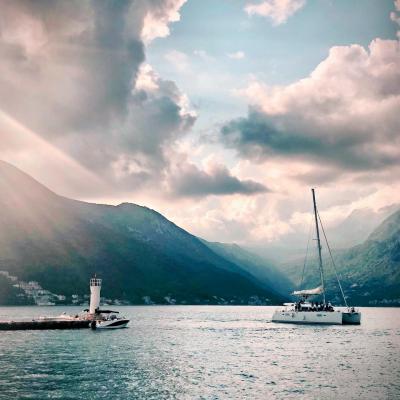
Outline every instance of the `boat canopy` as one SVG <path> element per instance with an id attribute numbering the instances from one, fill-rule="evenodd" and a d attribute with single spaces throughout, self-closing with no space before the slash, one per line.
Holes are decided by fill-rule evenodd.
<path id="1" fill-rule="evenodd" d="M 309 289 L 297 291 L 295 291 L 291 294 L 298 296 L 307 296 L 318 295 L 323 293 L 323 289 L 322 286 L 320 286 L 318 287 L 313 289 Z"/>

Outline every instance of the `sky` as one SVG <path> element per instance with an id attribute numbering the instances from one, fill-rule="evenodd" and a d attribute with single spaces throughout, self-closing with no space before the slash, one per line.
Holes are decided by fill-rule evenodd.
<path id="1" fill-rule="evenodd" d="M 0 158 L 20 168 L 61 195 L 91 202 L 115 204 L 131 202 L 155 209 L 183 228 L 208 240 L 262 246 L 281 242 L 307 234 L 312 209 L 310 188 L 315 186 L 322 219 L 332 230 L 356 210 L 370 209 L 374 214 L 400 203 L 400 0 L 221 0 L 49 1 L 0 0 Z"/>

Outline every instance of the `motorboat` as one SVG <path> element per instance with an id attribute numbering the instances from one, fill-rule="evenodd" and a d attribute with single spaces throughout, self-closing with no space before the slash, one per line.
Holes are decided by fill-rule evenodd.
<path id="1" fill-rule="evenodd" d="M 93 329 L 111 329 L 126 328 L 130 320 L 124 317 L 118 316 L 119 312 L 111 310 L 100 310 L 100 295 L 102 280 L 94 276 L 90 281 L 90 304 L 89 309 L 84 310 L 85 314 L 85 318 L 90 321 L 90 327 Z"/>
<path id="2" fill-rule="evenodd" d="M 126 328 L 130 320 L 124 317 L 118 316 L 119 312 L 110 310 L 99 310 L 96 314 L 96 318 L 91 322 L 90 327 L 93 329 L 113 329 Z"/>
<path id="3" fill-rule="evenodd" d="M 281 323 L 311 324 L 326 324 L 333 325 L 352 324 L 357 325 L 361 323 L 361 312 L 348 305 L 335 265 L 330 247 L 326 237 L 322 222 L 317 209 L 315 194 L 315 190 L 312 188 L 312 193 L 318 255 L 318 260 L 320 276 L 320 286 L 312 289 L 305 289 L 295 291 L 291 294 L 297 298 L 296 302 L 285 303 L 274 311 L 272 318 L 272 322 Z M 339 307 L 334 307 L 326 298 L 324 269 L 322 259 L 319 224 L 322 230 L 329 252 L 337 281 L 345 306 L 345 308 Z M 303 285 L 305 262 L 303 270 L 301 286 Z M 318 301 L 311 301 L 311 299 L 317 299 L 321 299 Z"/>

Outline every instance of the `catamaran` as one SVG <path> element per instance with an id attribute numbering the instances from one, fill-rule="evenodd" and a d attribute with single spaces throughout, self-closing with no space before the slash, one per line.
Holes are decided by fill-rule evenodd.
<path id="1" fill-rule="evenodd" d="M 272 318 L 272 322 L 285 323 L 312 324 L 361 324 L 361 312 L 348 305 L 335 265 L 330 247 L 325 234 L 321 219 L 318 212 L 316 203 L 315 190 L 312 188 L 313 207 L 315 223 L 318 254 L 318 259 L 320 278 L 320 284 L 317 288 L 294 291 L 292 295 L 296 296 L 298 300 L 292 303 L 284 303 L 283 306 L 277 308 L 274 313 Z M 340 290 L 346 308 L 335 308 L 331 303 L 326 300 L 324 271 L 323 267 L 319 225 L 321 225 L 322 231 L 324 236 Z M 316 302 L 308 300 L 315 296 L 322 296 L 322 301 Z M 303 278 L 304 276 L 304 268 L 303 270 Z"/>

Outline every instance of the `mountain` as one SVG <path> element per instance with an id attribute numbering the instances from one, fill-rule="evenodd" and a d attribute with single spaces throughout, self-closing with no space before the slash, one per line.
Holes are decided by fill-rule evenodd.
<path id="1" fill-rule="evenodd" d="M 346 251 L 340 257 L 341 268 L 346 279 L 356 285 L 350 288 L 350 294 L 355 302 L 365 304 L 395 304 L 400 305 L 400 210 L 398 210 L 383 221 L 369 236 L 365 242 Z"/>
<path id="2" fill-rule="evenodd" d="M 362 244 L 343 250 L 334 251 L 334 258 L 345 293 L 350 303 L 358 305 L 400 305 L 400 209 L 385 219 L 368 237 Z M 336 301 L 340 301 L 339 291 L 334 272 L 329 258 L 325 255 L 323 262 L 327 283 L 327 290 L 330 297 L 336 297 Z M 317 258 L 313 255 L 307 264 L 304 286 L 317 286 L 319 282 Z M 303 266 L 303 259 L 296 262 L 288 263 L 282 267 L 293 282 L 300 283 Z M 327 246 L 323 244 L 323 250 Z"/>
<path id="3" fill-rule="evenodd" d="M 236 244 L 214 242 L 210 242 L 203 240 L 203 241 L 211 250 L 225 258 L 230 260 L 256 278 L 260 282 L 268 288 L 273 288 L 280 293 L 290 293 L 293 288 L 293 283 L 268 260 L 245 249 Z"/>
<path id="4" fill-rule="evenodd" d="M 329 239 L 333 247 L 337 249 L 344 249 L 355 246 L 362 243 L 367 240 L 369 234 L 381 223 L 396 210 L 400 208 L 399 204 L 395 203 L 377 210 L 367 207 L 353 210 L 347 217 L 329 229 Z M 278 240 L 268 243 L 268 246 L 262 245 L 252 245 L 249 249 L 251 252 L 269 260 L 272 264 L 277 265 L 283 264 L 290 265 L 305 257 L 304 255 L 307 239 L 304 234 L 303 227 L 281 236 Z"/>
<path id="5" fill-rule="evenodd" d="M 104 279 L 102 294 L 107 298 L 118 299 L 132 303 L 154 302 L 161 303 L 169 302 L 201 304 L 206 303 L 246 303 L 258 298 L 268 298 L 273 304 L 283 299 L 273 288 L 259 282 L 253 275 L 231 260 L 213 251 L 199 239 L 177 226 L 155 211 L 138 205 L 125 203 L 116 206 L 87 203 L 70 199 L 57 195 L 26 174 L 7 163 L 0 161 L 0 271 L 5 271 L 23 281 L 37 281 L 45 290 L 67 296 L 88 294 L 88 278 L 95 272 Z M 4 292 L 4 278 L 0 282 L 0 293 Z"/>
<path id="6" fill-rule="evenodd" d="M 375 210 L 368 208 L 356 209 L 351 212 L 350 215 L 332 229 L 331 229 L 329 234 L 330 240 L 338 248 L 348 248 L 362 243 L 368 239 L 368 235 L 388 217 L 400 207 L 398 204 L 394 204 Z"/>

